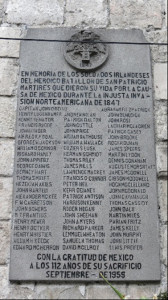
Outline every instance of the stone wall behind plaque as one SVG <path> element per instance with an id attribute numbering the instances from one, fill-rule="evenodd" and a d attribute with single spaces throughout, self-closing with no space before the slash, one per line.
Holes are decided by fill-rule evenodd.
<path id="1" fill-rule="evenodd" d="M 142 29 L 147 41 L 158 43 L 166 43 L 167 5 L 167 0 L 90 0 L 28 0 L 0 0 L 0 37 L 16 38 L 20 38 L 25 35 L 27 27 L 67 27 L 86 28 L 90 27 L 95 28 L 122 28 L 126 29 L 135 28 Z M 0 299 L 116 299 L 114 292 L 105 284 L 62 283 L 57 284 L 39 283 L 10 283 L 8 279 L 11 215 L 14 151 L 15 133 L 15 125 L 17 82 L 19 67 L 19 46 L 20 42 L 15 40 L 0 40 Z M 166 231 L 167 219 L 166 204 L 167 198 L 166 193 L 167 173 L 166 164 L 167 156 L 166 146 L 167 134 L 166 129 L 167 117 L 166 113 L 167 103 L 167 80 L 166 76 L 167 70 L 167 50 L 166 46 L 151 46 L 154 98 L 156 151 L 158 187 L 158 198 L 160 230 L 161 283 L 128 284 L 116 283 L 115 287 L 119 289 L 123 294 L 130 295 L 131 298 L 138 299 L 142 296 L 147 297 L 152 297 L 153 295 L 166 290 L 166 276 L 167 272 L 166 249 L 167 245 L 166 240 Z"/>

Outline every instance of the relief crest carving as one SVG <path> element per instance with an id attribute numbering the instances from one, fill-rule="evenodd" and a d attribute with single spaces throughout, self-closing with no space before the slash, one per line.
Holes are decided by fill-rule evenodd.
<path id="1" fill-rule="evenodd" d="M 73 35 L 72 34 L 70 41 L 66 43 L 64 50 L 64 56 L 67 62 L 74 67 L 80 70 L 92 70 L 102 65 L 106 60 L 108 56 L 108 47 L 100 41 L 100 36 L 91 31 L 87 30 L 83 30 Z"/>

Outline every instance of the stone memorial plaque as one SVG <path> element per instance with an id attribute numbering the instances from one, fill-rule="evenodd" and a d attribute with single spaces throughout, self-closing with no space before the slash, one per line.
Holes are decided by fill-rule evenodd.
<path id="1" fill-rule="evenodd" d="M 154 133 L 151 67 L 149 46 L 136 44 L 103 44 L 102 41 L 141 43 L 146 42 L 140 30 L 75 30 L 64 28 L 60 29 L 29 29 L 26 38 L 30 41 L 22 41 L 20 56 L 20 72 L 18 94 L 14 181 L 12 232 L 11 247 L 10 280 L 85 281 L 101 281 L 100 271 L 109 281 L 156 281 L 160 279 L 159 244 Z M 42 41 L 33 41 L 29 39 L 39 39 Z M 60 41 L 46 41 L 47 39 Z"/>

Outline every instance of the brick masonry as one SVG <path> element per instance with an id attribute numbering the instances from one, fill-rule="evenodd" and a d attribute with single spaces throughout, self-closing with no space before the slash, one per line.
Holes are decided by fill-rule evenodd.
<path id="1" fill-rule="evenodd" d="M 167 5 L 167 0 L 79 0 L 28 0 L 0 0 L 0 37 L 23 37 L 27 27 L 39 27 L 72 26 L 78 28 L 98 27 L 101 28 L 137 28 L 142 29 L 148 42 L 166 43 Z M 0 40 L 0 254 L 0 299 L 116 299 L 114 292 L 105 284 L 68 284 L 64 283 L 60 284 L 26 283 L 10 283 L 8 278 L 9 266 L 10 228 L 11 212 L 12 190 L 12 182 L 14 155 L 15 121 L 16 109 L 16 98 L 18 71 L 19 41 L 10 41 Z M 166 253 L 166 242 L 167 216 L 166 212 L 167 188 L 167 153 L 166 149 L 167 131 L 167 62 L 167 50 L 166 46 L 151 46 L 153 76 L 155 119 L 156 145 L 157 170 L 158 180 L 158 200 L 160 227 L 160 244 L 161 248 L 160 252 L 161 262 L 161 283 L 139 284 L 114 284 L 123 294 L 130 295 L 130 299 L 139 299 L 143 296 L 152 298 L 153 295 L 166 290 L 166 272 L 167 268 Z"/>

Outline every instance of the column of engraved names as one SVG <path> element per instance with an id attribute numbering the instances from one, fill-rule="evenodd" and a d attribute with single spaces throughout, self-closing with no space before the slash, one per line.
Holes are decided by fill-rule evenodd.
<path id="1" fill-rule="evenodd" d="M 14 234 L 14 240 L 13 249 L 39 249 L 46 250 L 55 246 L 50 244 L 50 238 L 53 236 L 47 220 L 49 212 L 53 205 L 53 201 L 56 201 L 57 195 L 51 190 L 53 186 L 49 173 L 50 165 L 50 159 L 53 153 L 57 150 L 57 146 L 60 142 L 52 136 L 50 132 L 54 121 L 54 114 L 44 110 L 39 98 L 38 92 L 35 92 L 37 98 L 34 98 L 34 92 L 30 91 L 30 82 L 34 81 L 34 89 L 38 91 L 38 83 L 32 75 L 31 78 L 21 76 L 20 97 L 18 116 L 18 127 L 16 153 L 17 158 L 16 163 L 16 180 L 15 203 Z"/>
<path id="2" fill-rule="evenodd" d="M 109 221 L 111 233 L 110 249 L 131 250 L 143 250 L 142 241 L 143 234 L 142 229 L 142 218 L 140 210 L 142 206 L 147 207 L 148 203 L 148 196 L 149 180 L 147 172 L 147 159 L 142 154 L 141 147 L 139 143 L 139 137 L 144 131 L 149 129 L 150 124 L 144 124 L 141 122 L 143 113 L 145 114 L 147 110 L 146 108 L 137 108 L 121 107 L 120 109 L 111 111 L 108 116 L 108 131 L 109 135 L 108 139 L 109 151 L 108 155 L 109 171 L 109 196 L 111 208 L 109 214 Z"/>
<path id="3" fill-rule="evenodd" d="M 99 169 L 96 167 L 98 162 L 102 159 L 103 141 L 103 136 L 96 128 L 101 125 L 101 117 L 99 117 L 94 113 L 85 112 L 87 113 L 66 113 L 64 120 L 64 150 L 63 154 L 64 158 L 63 179 L 63 210 L 64 214 L 63 235 L 63 249 L 84 250 L 99 250 L 104 243 L 105 233 L 103 224 L 99 223 L 98 220 L 104 198 L 104 194 L 98 191 L 95 182 L 105 183 L 106 179 L 106 175 L 105 170 Z"/>

